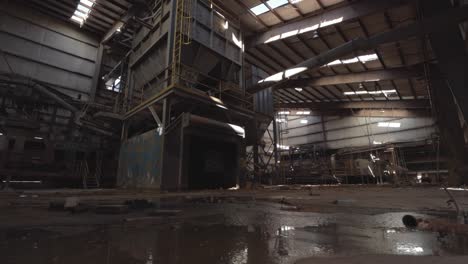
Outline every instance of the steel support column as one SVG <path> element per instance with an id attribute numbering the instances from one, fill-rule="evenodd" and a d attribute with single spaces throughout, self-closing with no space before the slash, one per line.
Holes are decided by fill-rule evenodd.
<path id="1" fill-rule="evenodd" d="M 454 24 L 443 28 L 445 30 L 435 32 L 429 35 L 431 46 L 437 58 L 439 68 L 442 75 L 446 77 L 449 85 L 446 89 L 450 89 L 456 99 L 456 102 L 459 106 L 466 121 L 468 117 L 468 55 L 466 51 L 466 47 L 458 24 Z M 422 12 L 424 17 L 434 16 L 447 11 L 452 8 L 450 1 L 420 1 L 422 8 Z"/>
<path id="2" fill-rule="evenodd" d="M 100 44 L 97 53 L 95 63 L 95 68 L 92 80 L 90 91 L 90 97 L 89 102 L 93 102 L 95 101 L 96 93 L 98 89 L 101 78 L 101 69 L 103 56 L 104 46 L 103 44 Z"/>
<path id="3" fill-rule="evenodd" d="M 457 186 L 468 183 L 467 167 L 468 161 L 467 153 L 465 147 L 465 140 L 458 113 L 459 112 L 452 94 L 447 84 L 447 81 L 443 79 L 439 79 L 435 80 L 431 80 L 434 97 L 434 103 L 436 110 L 436 114 L 438 122 L 438 126 L 441 134 L 442 148 L 448 151 L 451 156 L 449 163 L 450 174 L 449 175 L 449 185 L 453 186 Z"/>

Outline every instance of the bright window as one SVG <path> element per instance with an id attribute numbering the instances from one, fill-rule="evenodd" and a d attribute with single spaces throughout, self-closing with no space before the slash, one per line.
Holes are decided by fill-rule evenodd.
<path id="1" fill-rule="evenodd" d="M 121 92 L 121 78 L 120 76 L 115 79 L 109 79 L 106 84 L 107 90 L 113 91 L 116 92 Z"/>

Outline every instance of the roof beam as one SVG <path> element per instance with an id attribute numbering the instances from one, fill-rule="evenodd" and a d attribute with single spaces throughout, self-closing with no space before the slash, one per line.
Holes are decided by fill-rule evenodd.
<path id="1" fill-rule="evenodd" d="M 270 29 L 256 37 L 247 41 L 247 50 L 257 45 L 271 42 L 301 34 L 315 30 L 319 28 L 323 28 L 334 24 L 351 20 L 390 8 L 406 4 L 411 0 L 381 0 L 377 1 L 373 0 L 363 0 L 351 4 L 333 9 L 317 15 L 301 19 L 301 20 L 280 25 L 280 26 Z"/>
<path id="2" fill-rule="evenodd" d="M 349 115 L 355 117 L 378 117 L 395 118 L 399 117 L 403 118 L 412 117 L 431 117 L 431 113 L 429 109 L 394 109 L 383 111 L 380 109 L 362 109 L 360 110 L 348 110 Z"/>
<path id="3" fill-rule="evenodd" d="M 448 27 L 456 25 L 468 19 L 468 5 L 460 8 L 452 8 L 443 13 L 425 20 L 397 28 L 386 32 L 380 33 L 368 38 L 359 37 L 335 48 L 320 54 L 314 57 L 304 61 L 286 70 L 269 77 L 250 88 L 247 90 L 255 90 L 275 86 L 306 72 L 348 55 L 357 51 L 373 49 L 379 46 L 387 43 L 391 43 L 417 36 L 423 36 L 427 34 L 431 34 L 444 31 Z"/>
<path id="4" fill-rule="evenodd" d="M 410 68 L 396 68 L 392 69 L 380 70 L 375 70 L 357 73 L 343 74 L 336 75 L 332 76 L 327 76 L 316 78 L 310 78 L 290 79 L 279 85 L 274 88 L 276 89 L 282 89 L 308 86 L 313 87 L 344 84 L 358 83 L 383 81 L 387 80 L 406 79 L 412 78 L 419 77 L 423 75 L 423 73 L 417 70 Z"/>
<path id="5" fill-rule="evenodd" d="M 101 41 L 103 44 L 107 44 L 111 38 L 125 26 L 132 19 L 133 19 L 138 10 L 142 8 L 141 5 L 135 4 L 131 6 L 130 6 L 128 10 L 120 19 L 115 22 L 112 26 L 105 34 Z"/>
<path id="6" fill-rule="evenodd" d="M 364 101 L 344 102 L 322 103 L 286 103 L 276 104 L 274 108 L 289 109 L 303 109 L 305 108 L 313 110 L 326 110 L 349 109 L 421 109 L 430 108 L 429 100 L 396 100 L 394 101 Z"/>
<path id="7" fill-rule="evenodd" d="M 394 118 L 422 117 L 432 117 L 430 109 L 392 109 L 383 111 L 382 109 L 340 109 L 336 110 L 312 110 L 308 116 L 323 116 L 321 115 L 330 116 L 337 116 L 344 117 L 348 116 L 353 117 L 371 117 Z M 303 118 L 303 115 L 297 115 L 298 117 L 297 119 Z M 295 111 L 305 111 L 302 109 L 298 109 Z M 294 112 L 291 112 L 291 116 L 294 116 Z"/>

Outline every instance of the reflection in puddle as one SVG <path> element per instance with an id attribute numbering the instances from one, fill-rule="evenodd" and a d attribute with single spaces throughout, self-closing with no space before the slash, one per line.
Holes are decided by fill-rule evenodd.
<path id="1" fill-rule="evenodd" d="M 397 246 L 397 253 L 400 254 L 405 254 L 418 255 L 423 253 L 424 252 L 423 248 L 415 244 L 407 243 L 398 243 Z"/>
<path id="2" fill-rule="evenodd" d="M 165 224 L 155 225 L 118 225 L 99 227 L 69 227 L 22 230 L 8 230 L 0 231 L 0 255 L 6 258 L 6 262 L 2 258 L 2 263 L 72 263 L 106 264 L 133 263 L 151 264 L 192 263 L 213 263 L 230 264 L 253 263 L 291 263 L 302 258 L 314 256 L 344 256 L 370 254 L 415 255 L 468 255 L 468 237 L 408 230 L 401 224 L 401 218 L 405 213 L 395 213 L 375 215 L 328 214 L 292 212 L 282 211 L 276 207 L 258 203 L 252 204 L 223 204 L 194 206 L 183 210 L 188 216 Z M 191 210 L 199 215 L 189 217 Z"/>

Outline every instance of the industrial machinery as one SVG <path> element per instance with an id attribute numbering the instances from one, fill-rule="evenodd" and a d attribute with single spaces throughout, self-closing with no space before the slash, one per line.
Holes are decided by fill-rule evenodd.
<path id="1" fill-rule="evenodd" d="M 119 69 L 113 70 L 105 76 L 111 83 L 119 80 L 120 85 L 117 111 L 123 122 L 121 147 L 118 173 L 118 186 L 132 188 L 158 188 L 171 190 L 233 187 L 240 182 L 240 158 L 245 155 L 246 133 L 255 133 L 256 115 L 245 91 L 242 68 L 243 60 L 243 48 L 242 33 L 237 22 L 224 15 L 221 9 L 209 1 L 199 0 L 184 0 L 162 1 L 156 0 L 150 14 L 144 22 L 146 26 L 141 27 L 135 34 L 131 50 L 119 65 Z M 150 132 L 141 133 L 150 118 L 153 126 L 146 126 Z M 253 145 L 257 135 L 247 137 L 254 138 Z"/>

